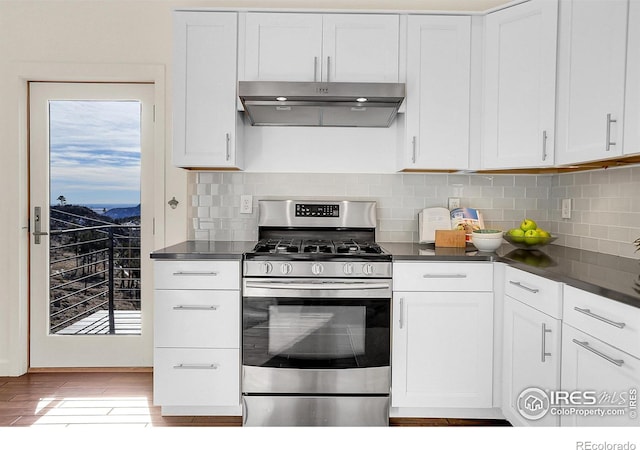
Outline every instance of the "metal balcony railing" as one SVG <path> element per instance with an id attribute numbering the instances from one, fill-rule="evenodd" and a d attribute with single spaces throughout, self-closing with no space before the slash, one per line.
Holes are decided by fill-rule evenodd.
<path id="1" fill-rule="evenodd" d="M 55 334 L 99 311 L 108 311 L 108 334 L 117 334 L 115 312 L 121 310 L 140 311 L 140 224 L 116 224 L 93 218 L 78 215 L 52 208 L 50 218 L 50 333 Z"/>

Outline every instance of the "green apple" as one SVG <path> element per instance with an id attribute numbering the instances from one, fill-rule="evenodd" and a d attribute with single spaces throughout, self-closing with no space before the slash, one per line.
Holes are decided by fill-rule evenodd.
<path id="1" fill-rule="evenodd" d="M 520 227 L 523 231 L 536 230 L 537 226 L 536 222 L 530 219 L 524 219 L 520 225 Z"/>
<path id="2" fill-rule="evenodd" d="M 538 233 L 536 229 L 528 229 L 524 234 L 524 240 L 525 244 L 530 245 L 535 245 L 539 243 L 540 242 L 540 238 Z"/>
<path id="3" fill-rule="evenodd" d="M 544 238 L 548 238 L 550 237 L 550 233 L 547 231 L 539 228 L 536 230 L 538 233 L 539 237 Z"/>
<path id="4" fill-rule="evenodd" d="M 523 242 L 524 240 L 525 233 L 522 229 L 518 228 L 513 228 L 508 231 L 508 235 L 511 237 L 514 242 Z"/>

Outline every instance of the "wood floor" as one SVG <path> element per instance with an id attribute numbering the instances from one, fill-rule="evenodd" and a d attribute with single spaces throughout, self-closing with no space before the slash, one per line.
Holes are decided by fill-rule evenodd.
<path id="1" fill-rule="evenodd" d="M 113 425 L 134 427 L 199 426 L 209 427 L 220 426 L 241 426 L 241 417 L 162 416 L 159 407 L 153 405 L 152 386 L 152 372 L 57 372 L 55 373 L 31 373 L 18 377 L 0 377 L 0 427 L 31 427 L 42 426 L 73 427 L 81 425 Z M 492 420 L 428 419 L 392 418 L 390 425 L 395 426 L 509 426 L 508 422 Z"/>

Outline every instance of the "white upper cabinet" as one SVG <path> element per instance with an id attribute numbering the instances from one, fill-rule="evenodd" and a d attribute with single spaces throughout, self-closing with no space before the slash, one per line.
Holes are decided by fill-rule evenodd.
<path id="1" fill-rule="evenodd" d="M 236 95 L 237 39 L 237 12 L 175 12 L 174 17 L 173 148 L 173 164 L 180 167 L 208 167 L 241 168 L 240 156 L 237 152 L 237 120 Z"/>
<path id="2" fill-rule="evenodd" d="M 626 57 L 628 0 L 561 0 L 559 13 L 558 98 L 556 138 L 556 164 L 567 164 L 612 158 L 622 154 L 623 114 L 625 90 L 625 65 Z"/>
<path id="3" fill-rule="evenodd" d="M 485 23 L 485 46 L 482 168 L 489 169 L 518 168 L 552 166 L 554 162 L 555 99 L 557 27 L 558 6 L 556 1 L 542 0 L 533 1 L 488 14 Z"/>
<path id="4" fill-rule="evenodd" d="M 623 145 L 624 143 L 623 152 L 626 155 L 640 153 L 640 1 L 631 1 L 629 7 L 627 63 L 626 88 L 625 111 L 625 123 Z"/>
<path id="5" fill-rule="evenodd" d="M 399 72 L 399 15 L 361 14 L 272 13 L 247 13 L 245 22 L 244 67 L 240 75 L 241 80 L 280 81 L 383 82 L 398 82 Z"/>
<path id="6" fill-rule="evenodd" d="M 467 16 L 408 16 L 407 54 L 406 109 L 405 120 L 406 126 L 405 145 L 399 153 L 399 170 L 426 169 L 444 170 L 451 169 L 467 169 L 469 165 L 470 68 L 471 64 L 471 18 Z"/>

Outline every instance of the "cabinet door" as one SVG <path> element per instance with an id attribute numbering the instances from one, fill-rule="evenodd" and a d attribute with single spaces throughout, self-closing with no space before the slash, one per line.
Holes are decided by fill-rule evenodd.
<path id="1" fill-rule="evenodd" d="M 173 163 L 180 167 L 240 167 L 235 150 L 236 137 L 236 76 L 237 12 L 211 13 L 177 12 L 174 16 L 174 82 Z"/>
<path id="2" fill-rule="evenodd" d="M 326 14 L 323 19 L 323 43 L 322 80 L 334 82 L 398 82 L 399 72 L 399 15 L 383 15 L 369 14 L 365 15 L 351 14 Z"/>
<path id="3" fill-rule="evenodd" d="M 554 164 L 555 95 L 557 26 L 558 3 L 543 0 L 536 0 L 490 14 L 485 19 L 484 135 L 482 150 L 483 168 L 516 168 L 549 166 Z"/>
<path id="4" fill-rule="evenodd" d="M 469 165 L 470 62 L 470 50 L 471 18 L 462 16 L 410 16 L 408 20 L 406 106 L 406 129 L 405 150 L 401 156 L 401 169 L 467 169 Z"/>
<path id="5" fill-rule="evenodd" d="M 493 326 L 493 294 L 489 292 L 460 293 L 456 292 L 395 292 L 393 300 L 392 399 L 392 407 L 475 408 L 487 408 L 492 406 Z"/>
<path id="6" fill-rule="evenodd" d="M 623 153 L 626 155 L 640 153 L 640 2 L 636 1 L 631 1 L 629 5 L 627 64 L 625 110 L 625 114 L 624 118 L 625 122 L 623 145 Z"/>
<path id="7" fill-rule="evenodd" d="M 243 79 L 250 81 L 320 81 L 322 57 L 322 14 L 272 13 L 246 13 L 245 71 Z"/>
<path id="8" fill-rule="evenodd" d="M 548 414 L 537 420 L 528 420 L 519 413 L 518 403 L 520 394 L 527 388 L 534 387 L 544 390 L 556 390 L 560 388 L 561 338 L 561 321 L 553 318 L 506 295 L 504 311 L 503 362 L 503 414 L 513 425 L 546 426 L 559 426 L 559 417 Z"/>
<path id="9" fill-rule="evenodd" d="M 640 426 L 640 421 L 638 417 L 637 390 L 640 385 L 640 360 L 611 346 L 568 325 L 564 324 L 562 342 L 562 369 L 561 386 L 562 390 L 571 392 L 582 391 L 589 391 L 594 392 L 599 400 L 595 406 L 610 409 L 631 407 L 632 411 L 625 409 L 622 415 L 582 415 L 572 414 L 561 416 L 561 426 Z M 632 397 L 635 397 L 635 405 L 631 405 Z"/>
<path id="10" fill-rule="evenodd" d="M 558 111 L 556 153 L 556 164 L 568 164 L 608 158 L 621 155 L 622 151 L 626 45 L 628 0 L 560 0 L 558 74 Z"/>

